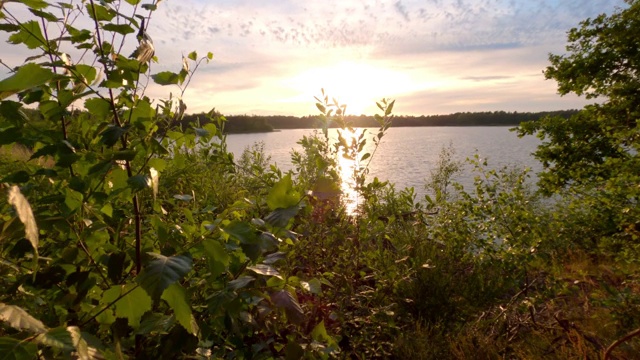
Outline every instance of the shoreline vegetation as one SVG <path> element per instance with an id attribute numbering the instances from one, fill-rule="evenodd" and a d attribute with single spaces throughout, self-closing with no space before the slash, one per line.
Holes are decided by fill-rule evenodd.
<path id="1" fill-rule="evenodd" d="M 460 112 L 444 115 L 427 115 L 417 116 L 395 115 L 391 127 L 414 127 L 449 126 L 517 126 L 524 122 L 535 121 L 545 117 L 555 117 L 568 118 L 579 111 L 578 110 L 568 110 L 533 112 L 512 112 L 498 111 L 476 112 Z M 225 133 L 234 134 L 269 132 L 277 130 L 294 129 L 311 129 L 320 127 L 320 117 L 315 115 L 303 116 L 265 115 L 225 115 L 226 121 L 224 128 Z M 360 115 L 349 115 L 344 118 L 355 128 L 374 128 L 378 126 L 374 116 Z M 184 126 L 192 126 L 199 121 L 202 126 L 207 123 L 207 113 L 198 113 L 185 115 L 180 123 Z M 340 128 L 339 123 L 330 123 L 329 128 Z"/>

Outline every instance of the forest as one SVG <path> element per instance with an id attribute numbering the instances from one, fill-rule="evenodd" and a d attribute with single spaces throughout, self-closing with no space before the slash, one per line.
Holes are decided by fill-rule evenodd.
<path id="1" fill-rule="evenodd" d="M 183 56 L 179 68 L 159 72 L 154 45 L 146 29 L 161 1 L 119 0 L 68 2 L 26 0 L 0 2 L 0 30 L 9 34 L 7 48 L 26 48 L 38 53 L 17 64 L 1 64 L 9 71 L 0 84 L 0 359 L 634 359 L 640 351 L 640 128 L 640 49 L 640 0 L 629 0 L 626 7 L 581 22 L 568 32 L 566 54 L 550 54 L 545 77 L 556 82 L 560 95 L 575 94 L 594 101 L 578 111 L 549 114 L 517 125 L 518 136 L 537 136 L 542 141 L 534 154 L 544 166 L 532 187 L 528 170 L 495 169 L 477 156 L 467 160 L 475 170 L 474 186 L 466 189 L 455 181 L 462 165 L 445 147 L 425 186 L 431 194 L 418 199 L 413 188 L 401 189 L 368 175 L 368 167 L 389 127 L 414 121 L 478 121 L 516 118 L 514 114 L 457 114 L 441 118 L 394 117 L 394 99 L 379 99 L 370 133 L 350 138 L 360 119 L 345 116 L 345 106 L 325 92 L 316 98 L 318 128 L 298 141 L 303 150 L 292 153 L 293 169 L 285 172 L 271 164 L 258 145 L 236 157 L 225 148 L 225 129 L 233 123 L 215 110 L 187 122 L 185 91 L 200 68 L 213 60 L 213 54 L 194 51 Z M 359 207 L 349 214 L 340 200 L 340 159 L 350 160 Z M 148 82 L 173 89 L 170 99 L 152 99 L 147 95 Z M 251 126 L 276 128 L 277 119 L 259 118 Z M 329 127 L 338 127 L 338 139 L 328 136 Z M 124 43 L 136 47 L 136 52 L 123 51 Z M 87 111 L 75 111 L 77 102 Z"/>
<path id="2" fill-rule="evenodd" d="M 409 116 L 405 115 L 394 116 L 392 127 L 432 126 L 516 126 L 525 121 L 535 121 L 543 117 L 556 116 L 567 118 L 575 114 L 578 110 L 564 110 L 562 111 L 536 112 L 507 112 L 503 111 L 483 112 L 469 112 L 440 115 Z M 255 115 L 226 115 L 225 133 L 268 132 L 277 129 L 313 129 L 321 126 L 323 119 L 319 116 L 294 116 L 272 115 L 263 116 Z M 345 115 L 344 119 L 354 128 L 376 128 L 378 124 L 374 116 L 359 115 L 361 116 Z M 203 123 L 207 122 L 207 113 L 185 115 L 180 123 L 183 126 L 189 126 L 199 121 Z M 329 128 L 340 128 L 339 122 L 331 122 Z"/>

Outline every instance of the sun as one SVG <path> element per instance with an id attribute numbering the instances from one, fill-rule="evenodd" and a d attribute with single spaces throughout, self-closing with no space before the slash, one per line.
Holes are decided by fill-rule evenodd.
<path id="1" fill-rule="evenodd" d="M 359 115 L 363 114 L 370 115 L 374 114 L 377 110 L 375 103 L 383 98 L 390 97 L 397 93 L 403 92 L 409 85 L 407 76 L 400 72 L 366 63 L 358 62 L 344 61 L 325 66 L 308 69 L 291 78 L 290 85 L 300 94 L 306 97 L 319 95 L 321 88 L 329 96 L 338 100 L 340 104 L 346 105 L 346 115 Z"/>

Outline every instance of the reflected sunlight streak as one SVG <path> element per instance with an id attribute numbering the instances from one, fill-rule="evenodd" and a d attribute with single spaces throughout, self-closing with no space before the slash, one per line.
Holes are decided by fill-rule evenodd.
<path id="1" fill-rule="evenodd" d="M 344 156 L 344 152 L 342 150 L 338 155 L 338 163 L 341 180 L 340 186 L 342 194 L 341 199 L 347 215 L 352 216 L 356 215 L 358 212 L 360 204 L 360 200 L 355 177 L 360 168 L 361 165 L 359 161 L 360 154 L 356 154 L 355 158 L 351 159 Z M 365 130 L 357 127 L 353 132 L 346 130 L 339 130 L 339 131 L 348 144 L 355 144 L 358 138 Z"/>

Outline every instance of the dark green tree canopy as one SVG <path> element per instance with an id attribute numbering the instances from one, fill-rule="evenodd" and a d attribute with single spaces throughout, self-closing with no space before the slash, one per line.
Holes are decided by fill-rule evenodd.
<path id="1" fill-rule="evenodd" d="M 560 94 L 564 95 L 571 92 L 591 98 L 606 96 L 612 101 L 620 98 L 637 97 L 640 83 L 640 44 L 637 40 L 640 36 L 640 3 L 636 0 L 628 1 L 630 7 L 609 16 L 603 14 L 594 19 L 588 19 L 582 22 L 580 28 L 574 28 L 569 31 L 568 38 L 569 44 L 566 48 L 568 54 L 562 55 L 550 55 L 549 59 L 551 64 L 545 71 L 546 78 L 558 81 Z"/>
<path id="2" fill-rule="evenodd" d="M 562 95 L 573 93 L 591 99 L 599 99 L 598 103 L 587 106 L 579 113 L 567 120 L 557 117 L 547 117 L 535 122 L 523 123 L 518 131 L 522 135 L 536 133 L 544 141 L 535 154 L 545 167 L 540 179 L 541 188 L 549 192 L 559 191 L 567 186 L 598 185 L 604 182 L 631 185 L 640 165 L 638 158 L 639 142 L 637 120 L 640 115 L 640 25 L 640 1 L 628 0 L 629 6 L 610 15 L 603 15 L 581 22 L 580 27 L 571 29 L 568 34 L 567 53 L 562 55 L 550 54 L 549 59 L 551 64 L 544 72 L 547 79 L 555 79 L 558 83 L 558 92 Z"/>

